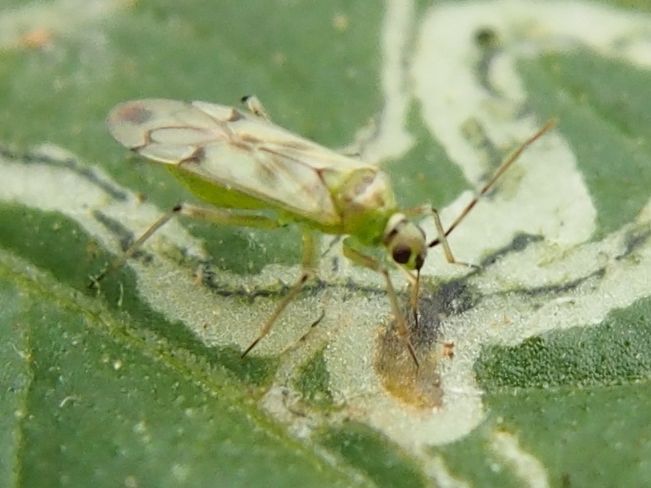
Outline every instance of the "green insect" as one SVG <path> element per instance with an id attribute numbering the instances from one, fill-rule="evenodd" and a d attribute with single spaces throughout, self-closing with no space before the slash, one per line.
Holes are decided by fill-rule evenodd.
<path id="1" fill-rule="evenodd" d="M 397 329 L 416 365 L 418 359 L 388 271 L 388 266 L 396 266 L 405 272 L 412 284 L 412 305 L 416 317 L 419 275 L 429 248 L 441 244 L 448 262 L 456 262 L 446 238 L 526 147 L 555 125 L 551 121 L 521 145 L 502 165 L 449 227 L 444 229 L 437 211 L 429 205 L 407 210 L 399 210 L 387 175 L 376 166 L 338 153 L 292 133 L 272 123 L 256 97 L 245 97 L 246 111 L 217 104 L 156 99 L 130 101 L 117 105 L 110 113 L 107 123 L 112 136 L 124 146 L 149 159 L 162 163 L 208 206 L 181 203 L 154 222 L 113 267 L 121 265 L 157 230 L 177 214 L 221 224 L 271 229 L 293 222 L 301 227 L 303 246 L 302 271 L 299 278 L 262 326 L 256 338 L 243 353 L 243 357 L 267 335 L 281 314 L 309 280 L 316 277 L 318 233 L 347 236 L 343 241 L 343 254 L 355 263 L 381 273 L 384 278 Z M 438 238 L 428 243 L 424 231 L 411 218 L 431 215 L 436 226 Z M 382 245 L 387 251 L 388 259 L 377 259 L 368 251 Z"/>

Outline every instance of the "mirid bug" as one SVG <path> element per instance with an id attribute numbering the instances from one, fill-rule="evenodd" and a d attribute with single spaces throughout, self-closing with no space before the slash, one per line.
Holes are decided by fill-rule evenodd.
<path id="1" fill-rule="evenodd" d="M 129 149 L 149 159 L 162 163 L 208 206 L 181 203 L 154 222 L 113 267 L 121 265 L 157 230 L 175 215 L 180 214 L 221 224 L 272 229 L 293 222 L 302 228 L 303 254 L 301 275 L 261 328 L 257 336 L 241 355 L 246 355 L 271 329 L 288 304 L 295 298 L 305 284 L 316 275 L 318 257 L 317 232 L 347 236 L 343 241 L 343 254 L 355 263 L 381 273 L 384 278 L 397 330 L 417 366 L 418 359 L 387 268 L 393 265 L 403 270 L 412 283 L 412 307 L 416 307 L 420 269 L 426 259 L 428 248 L 441 244 L 448 263 L 456 262 L 446 238 L 526 147 L 555 125 L 550 121 L 512 153 L 447 229 L 443 227 L 437 210 L 428 205 L 406 210 L 399 210 L 387 175 L 376 166 L 338 153 L 292 133 L 272 123 L 256 97 L 244 97 L 248 111 L 211 103 L 153 99 L 130 101 L 119 104 L 109 113 L 107 125 L 114 138 Z M 431 215 L 439 236 L 428 243 L 424 231 L 411 218 Z M 387 251 L 388 259 L 374 258 L 368 250 L 382 245 Z"/>

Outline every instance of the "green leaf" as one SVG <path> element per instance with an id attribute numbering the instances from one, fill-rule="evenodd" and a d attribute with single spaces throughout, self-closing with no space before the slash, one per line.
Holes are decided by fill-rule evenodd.
<path id="1" fill-rule="evenodd" d="M 30 2 L 6 1 L 0 9 L 0 362 L 1 414 L 0 486 L 53 486 L 499 486 L 643 486 L 651 476 L 651 410 L 649 403 L 651 303 L 651 189 L 649 7 L 644 2 L 502 2 L 234 1 L 207 2 L 54 0 Z M 431 250 L 422 273 L 418 325 L 411 323 L 411 338 L 421 364 L 418 373 L 394 327 L 382 277 L 350 265 L 331 236 L 323 239 L 319 281 L 309 284 L 247 358 L 240 357 L 297 277 L 301 254 L 300 229 L 292 225 L 269 232 L 184 220 L 169 222 L 120 269 L 112 269 L 96 288 L 87 285 L 163 213 L 180 201 L 198 200 L 160 165 L 144 163 L 111 140 L 104 119 L 113 105 L 128 99 L 159 97 L 236 105 L 247 93 L 259 96 L 275 123 L 325 145 L 383 166 L 403 208 L 433 204 L 448 226 L 506 156 L 552 117 L 558 127 L 533 145 L 449 237 L 456 259 L 480 265 L 479 269 L 448 265 L 438 249 Z M 410 298 L 401 273 L 392 278 L 406 311 Z M 421 222 L 429 238 L 436 238 L 433 221 Z"/>

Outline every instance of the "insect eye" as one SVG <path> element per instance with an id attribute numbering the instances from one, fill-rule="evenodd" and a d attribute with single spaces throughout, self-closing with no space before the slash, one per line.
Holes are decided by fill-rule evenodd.
<path id="1" fill-rule="evenodd" d="M 409 260 L 411 256 L 411 249 L 407 247 L 402 246 L 398 246 L 392 250 L 392 257 L 394 261 L 400 264 L 406 264 Z"/>

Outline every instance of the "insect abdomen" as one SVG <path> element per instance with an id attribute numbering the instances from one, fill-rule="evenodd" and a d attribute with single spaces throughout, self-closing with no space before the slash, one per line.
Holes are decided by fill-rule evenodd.
<path id="1" fill-rule="evenodd" d="M 212 181 L 207 181 L 196 175 L 188 172 L 176 166 L 167 166 L 168 169 L 195 195 L 204 201 L 218 207 L 246 209 L 265 209 L 269 208 L 269 203 L 237 190 L 219 185 Z"/>

